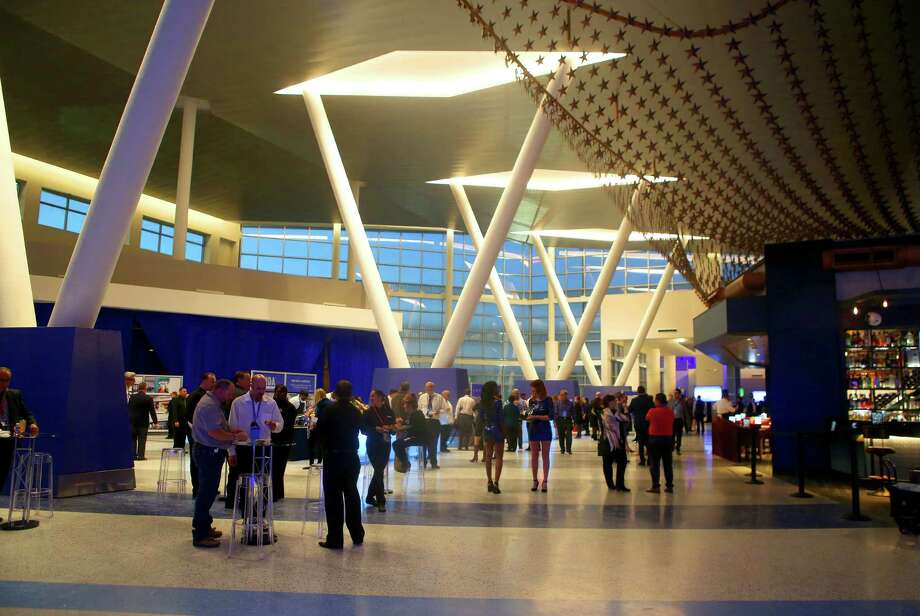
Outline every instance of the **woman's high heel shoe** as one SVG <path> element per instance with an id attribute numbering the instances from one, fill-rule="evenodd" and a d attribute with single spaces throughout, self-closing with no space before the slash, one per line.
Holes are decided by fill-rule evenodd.
<path id="1" fill-rule="evenodd" d="M 493 493 L 497 495 L 502 493 L 497 482 L 494 485 Z"/>
<path id="2" fill-rule="evenodd" d="M 533 483 L 531 490 L 532 492 L 536 492 L 538 489 L 539 485 L 538 481 L 534 480 Z"/>
<path id="3" fill-rule="evenodd" d="M 488 492 L 493 493 L 495 490 L 495 486 L 493 482 L 489 480 L 488 485 Z"/>
<path id="4" fill-rule="evenodd" d="M 548 486 L 546 481 L 545 480 L 542 484 L 541 492 L 545 494 L 548 490 Z"/>

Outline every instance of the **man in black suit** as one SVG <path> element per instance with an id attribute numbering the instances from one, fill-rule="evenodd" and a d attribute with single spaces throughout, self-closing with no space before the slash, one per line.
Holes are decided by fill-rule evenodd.
<path id="1" fill-rule="evenodd" d="M 26 433 L 34 436 L 38 434 L 39 428 L 33 416 L 24 404 L 21 392 L 10 388 L 12 372 L 8 367 L 0 367 L 0 431 L 12 433 L 17 426 Z M 3 488 L 11 466 L 14 448 L 13 438 L 0 437 L 0 493 L 4 493 Z"/>
<path id="2" fill-rule="evenodd" d="M 191 431 L 191 426 L 186 413 L 186 407 L 188 395 L 188 390 L 182 386 L 176 396 L 171 399 L 168 406 L 168 413 L 169 419 L 173 433 L 173 448 L 184 448 L 186 440 L 186 435 Z"/>
<path id="3" fill-rule="evenodd" d="M 135 460 L 145 460 L 146 442 L 150 423 L 153 423 L 154 427 L 159 427 L 153 399 L 146 393 L 147 383 L 142 380 L 137 386 L 138 391 L 129 398 L 128 405 L 129 417 L 132 428 L 132 445 Z"/>
<path id="4" fill-rule="evenodd" d="M 186 435 L 189 442 L 189 447 L 191 453 L 194 449 L 194 444 L 193 422 L 195 409 L 206 393 L 213 390 L 217 381 L 216 375 L 212 372 L 206 372 L 201 375 L 199 385 L 195 390 L 190 393 L 185 403 L 185 420 L 188 427 Z M 196 460 L 194 455 L 190 455 L 190 470 L 191 476 L 193 497 L 197 497 L 199 485 L 199 474 Z"/>
<path id="5" fill-rule="evenodd" d="M 646 463 L 646 457 L 649 436 L 648 431 L 648 424 L 646 417 L 648 411 L 655 406 L 654 400 L 647 394 L 644 386 L 637 387 L 637 394 L 631 401 L 628 408 L 629 413 L 632 417 L 633 427 L 636 433 L 636 440 L 638 444 L 640 459 L 639 465 L 643 467 Z"/>
<path id="6" fill-rule="evenodd" d="M 343 380 L 337 383 L 335 391 L 335 403 L 329 406 L 319 419 L 314 433 L 325 446 L 323 481 L 324 496 L 327 524 L 327 535 L 325 541 L 318 543 L 321 547 L 329 549 L 342 549 L 344 541 L 343 524 L 347 526 L 353 543 L 360 546 L 363 542 L 365 533 L 361 520 L 360 497 L 356 485 L 360 471 L 360 462 L 358 456 L 358 433 L 362 423 L 361 412 L 351 404 L 352 386 L 349 381 Z"/>

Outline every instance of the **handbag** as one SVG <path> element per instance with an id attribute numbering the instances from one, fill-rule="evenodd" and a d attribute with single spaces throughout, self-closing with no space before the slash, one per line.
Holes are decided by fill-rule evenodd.
<path id="1" fill-rule="evenodd" d="M 607 456 L 611 454 L 612 450 L 609 442 L 607 438 L 606 434 L 602 433 L 598 438 L 597 447 L 597 456 Z"/>
<path id="2" fill-rule="evenodd" d="M 408 466 L 400 457 L 394 457 L 394 469 L 399 473 L 405 473 L 409 471 Z"/>

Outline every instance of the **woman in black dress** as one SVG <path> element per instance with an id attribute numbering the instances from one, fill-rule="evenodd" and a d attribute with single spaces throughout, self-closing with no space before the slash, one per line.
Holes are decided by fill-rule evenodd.
<path id="1" fill-rule="evenodd" d="M 492 380 L 484 384 L 480 403 L 483 428 L 482 435 L 484 460 L 488 482 L 488 491 L 495 494 L 500 494 L 499 483 L 503 465 L 505 424 L 503 407 L 501 401 L 498 384 Z M 493 455 L 495 468 L 494 481 L 493 480 Z"/>

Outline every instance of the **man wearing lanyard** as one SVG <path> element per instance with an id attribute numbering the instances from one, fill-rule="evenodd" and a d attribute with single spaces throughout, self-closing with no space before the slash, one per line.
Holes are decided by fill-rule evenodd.
<path id="1" fill-rule="evenodd" d="M 192 523 L 193 537 L 193 546 L 203 548 L 219 548 L 221 532 L 212 527 L 213 520 L 209 512 L 218 492 L 221 473 L 228 447 L 235 441 L 246 439 L 247 433 L 241 430 L 231 430 L 223 413 L 222 405 L 234 397 L 234 387 L 231 381 L 223 379 L 210 386 L 196 404 L 194 418 L 192 423 L 193 445 L 193 456 L 198 474 L 198 492 L 195 499 L 195 511 Z"/>
<path id="2" fill-rule="evenodd" d="M 273 398 L 264 396 L 267 382 L 265 375 L 257 374 L 251 378 L 249 393 L 233 399 L 230 409 L 229 425 L 232 431 L 242 430 L 248 434 L 250 442 L 270 439 L 270 433 L 277 433 L 282 430 L 284 422 L 276 403 Z M 228 463 L 230 467 L 228 475 L 227 497 L 225 503 L 227 509 L 233 509 L 236 481 L 241 473 L 251 472 L 252 462 L 252 454 L 251 447 L 240 447 L 230 446 Z"/>
<path id="3" fill-rule="evenodd" d="M 0 367 L 0 433 L 0 476 L 0 493 L 4 493 L 3 489 L 12 461 L 15 444 L 12 437 L 17 425 L 23 434 L 34 436 L 38 435 L 39 429 L 32 414 L 25 405 L 20 391 L 9 388 L 12 377 L 12 369 L 5 367 Z"/>
<path id="4" fill-rule="evenodd" d="M 447 403 L 442 396 L 434 391 L 434 382 L 427 382 L 425 386 L 425 392 L 420 395 L 418 401 L 418 408 L 423 411 L 427 420 L 428 432 L 427 446 L 428 452 L 428 460 L 432 469 L 438 469 L 439 467 L 437 462 L 438 440 L 441 433 L 440 414 L 443 412 L 449 412 Z"/>

